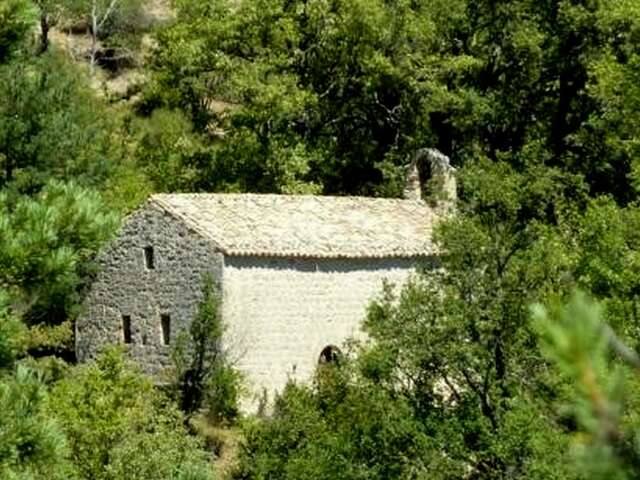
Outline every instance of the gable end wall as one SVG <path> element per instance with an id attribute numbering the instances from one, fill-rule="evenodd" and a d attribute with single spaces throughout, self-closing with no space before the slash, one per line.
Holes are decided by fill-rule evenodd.
<path id="1" fill-rule="evenodd" d="M 132 342 L 126 347 L 147 372 L 155 373 L 168 363 L 169 346 L 163 345 L 160 314 L 169 314 L 171 319 L 171 337 L 174 338 L 179 331 L 187 327 L 202 297 L 202 279 L 206 272 L 212 274 L 215 281 L 220 282 L 223 259 L 211 243 L 165 212 L 152 206 L 146 206 L 132 215 L 122 229 L 117 239 L 99 258 L 100 272 L 85 301 L 84 309 L 76 324 L 76 351 L 79 361 L 93 359 L 106 344 L 123 344 L 122 315 L 130 315 Z M 155 269 L 146 269 L 144 247 L 153 246 Z"/>

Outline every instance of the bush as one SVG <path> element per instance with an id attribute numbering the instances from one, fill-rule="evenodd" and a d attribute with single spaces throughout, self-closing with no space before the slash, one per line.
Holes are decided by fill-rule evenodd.
<path id="1" fill-rule="evenodd" d="M 0 379 L 0 471 L 3 479 L 10 480 L 14 479 L 43 480 L 48 479 L 75 479 L 74 470 L 69 460 L 68 444 L 56 421 L 46 414 L 47 393 L 44 387 L 33 371 L 19 365 L 13 377 Z"/>
<path id="2" fill-rule="evenodd" d="M 450 459 L 440 453 L 433 439 L 416 419 L 411 407 L 404 399 L 392 396 L 377 386 L 358 381 L 346 367 L 325 366 L 319 374 L 323 377 L 311 388 L 290 383 L 276 400 L 273 413 L 269 418 L 252 422 L 246 422 L 244 426 L 246 439 L 240 458 L 239 467 L 233 476 L 237 479 L 343 479 L 362 479 L 461 478 L 463 471 Z"/>
<path id="3" fill-rule="evenodd" d="M 0 289 L 0 370 L 10 368 L 17 357 L 24 353 L 25 347 L 25 343 L 26 329 L 20 320 L 12 314 L 9 304 L 9 296 Z"/>
<path id="4" fill-rule="evenodd" d="M 189 415 L 205 405 L 211 418 L 216 423 L 233 420 L 239 415 L 238 402 L 241 391 L 241 376 L 230 365 L 221 344 L 224 327 L 219 311 L 220 299 L 210 275 L 204 278 L 202 300 L 187 332 L 182 332 L 175 343 L 172 352 L 176 388 L 182 410 Z"/>
<path id="5" fill-rule="evenodd" d="M 48 409 L 64 426 L 71 448 L 73 461 L 81 477 L 94 480 L 119 480 L 123 479 L 148 480 L 161 478 L 181 480 L 205 480 L 213 478 L 207 464 L 207 456 L 199 442 L 186 431 L 183 417 L 170 401 L 155 389 L 150 379 L 144 376 L 126 360 L 118 349 L 107 350 L 94 364 L 76 367 L 69 377 L 62 380 L 53 387 Z"/>

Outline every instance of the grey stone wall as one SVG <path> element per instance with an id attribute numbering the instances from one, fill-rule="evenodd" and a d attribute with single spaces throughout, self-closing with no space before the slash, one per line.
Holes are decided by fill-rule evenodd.
<path id="1" fill-rule="evenodd" d="M 131 343 L 126 347 L 148 373 L 156 373 L 167 363 L 169 348 L 163 344 L 161 321 L 161 315 L 170 314 L 172 337 L 187 326 L 202 296 L 202 279 L 205 272 L 211 273 L 216 281 L 220 282 L 223 260 L 221 254 L 217 253 L 209 241 L 192 232 L 181 222 L 155 207 L 147 205 L 132 215 L 122 229 L 117 239 L 99 258 L 101 270 L 88 295 L 83 311 L 76 324 L 76 351 L 79 361 L 91 360 L 107 344 L 123 344 L 122 315 L 129 315 L 131 319 Z M 154 268 L 149 270 L 145 264 L 144 247 L 153 247 Z"/>
<path id="2" fill-rule="evenodd" d="M 281 391 L 288 380 L 306 382 L 312 378 L 322 350 L 329 345 L 341 347 L 349 337 L 363 338 L 361 327 L 367 307 L 373 298 L 380 293 L 385 279 L 397 285 L 402 284 L 413 271 L 417 261 L 413 259 L 332 259 L 253 257 L 225 257 L 223 276 L 223 318 L 227 326 L 224 343 L 231 359 L 244 375 L 250 395 L 244 402 L 244 410 L 253 411 L 264 391 L 269 402 L 276 391 Z"/>

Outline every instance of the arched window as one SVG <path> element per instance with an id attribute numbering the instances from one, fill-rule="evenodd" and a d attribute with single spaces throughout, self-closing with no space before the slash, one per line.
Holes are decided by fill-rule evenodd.
<path id="1" fill-rule="evenodd" d="M 318 363 L 321 364 L 334 364 L 339 362 L 342 357 L 342 353 L 338 347 L 332 345 L 328 345 L 321 351 Z"/>

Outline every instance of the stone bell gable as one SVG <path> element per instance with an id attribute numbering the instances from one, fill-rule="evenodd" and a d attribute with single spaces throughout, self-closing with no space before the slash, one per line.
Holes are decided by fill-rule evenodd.
<path id="1" fill-rule="evenodd" d="M 385 280 L 401 285 L 419 262 L 430 264 L 436 255 L 431 235 L 441 213 L 420 200 L 243 194 L 157 194 L 128 219 L 115 242 L 100 255 L 101 270 L 86 299 L 84 312 L 76 324 L 76 350 L 79 361 L 91 359 L 107 344 L 123 343 L 147 371 L 157 373 L 168 364 L 171 343 L 177 333 L 188 327 L 202 296 L 202 277 L 211 274 L 222 293 L 222 318 L 227 327 L 222 344 L 237 368 L 244 373 L 250 395 L 245 406 L 255 405 L 256 398 L 281 390 L 288 380 L 305 381 L 310 379 L 319 360 L 330 361 L 346 339 L 361 336 L 360 326 L 369 303 L 379 292 Z"/>

